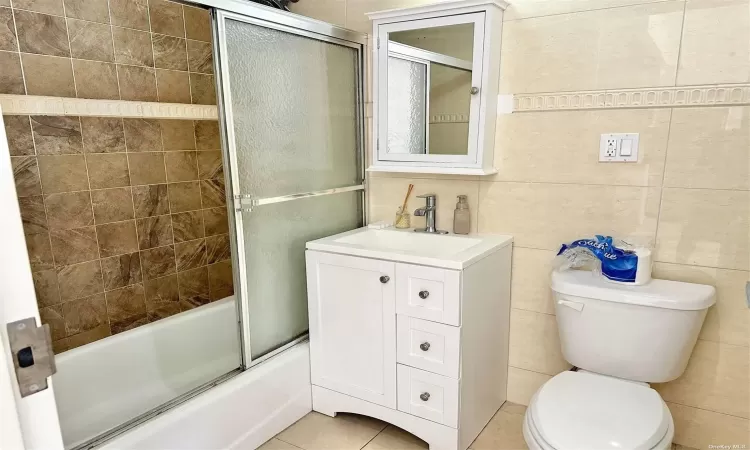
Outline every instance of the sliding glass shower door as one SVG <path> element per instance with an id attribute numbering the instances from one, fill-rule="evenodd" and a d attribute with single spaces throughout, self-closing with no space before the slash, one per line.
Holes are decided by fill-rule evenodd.
<path id="1" fill-rule="evenodd" d="M 216 17 L 219 64 L 221 68 L 220 91 L 220 111 L 223 115 L 234 211 L 235 259 L 238 267 L 236 285 L 242 304 L 245 365 L 293 341 L 308 331 L 304 250 L 306 241 L 363 226 L 362 104 L 361 97 L 362 43 L 335 37 L 282 13 L 268 13 L 271 21 L 218 11 Z"/>

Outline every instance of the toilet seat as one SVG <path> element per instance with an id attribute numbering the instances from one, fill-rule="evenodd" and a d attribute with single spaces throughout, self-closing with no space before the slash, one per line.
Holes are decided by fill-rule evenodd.
<path id="1" fill-rule="evenodd" d="M 647 386 L 629 381 L 586 372 L 563 372 L 544 384 L 535 394 L 529 406 L 524 423 L 524 434 L 531 448 L 535 447 L 541 450 L 651 450 L 669 447 L 674 432 L 672 418 L 666 405 L 656 391 Z"/>

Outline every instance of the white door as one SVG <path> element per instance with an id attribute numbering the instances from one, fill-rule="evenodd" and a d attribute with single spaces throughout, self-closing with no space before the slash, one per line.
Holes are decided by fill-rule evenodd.
<path id="1" fill-rule="evenodd" d="M 36 300 L 16 193 L 7 139 L 0 109 L 0 228 L 4 234 L 4 248 L 0 255 L 0 437 L 0 450 L 30 449 L 51 450 L 63 448 L 62 438 L 51 380 L 48 379 L 48 388 L 32 395 L 22 398 L 16 380 L 12 355 L 8 344 L 7 323 L 27 318 L 34 317 L 39 325 L 40 319 Z"/>
<path id="2" fill-rule="evenodd" d="M 396 359 L 395 264 L 391 262 L 311 251 L 306 251 L 309 306 L 312 384 L 395 409 L 396 405 Z"/>

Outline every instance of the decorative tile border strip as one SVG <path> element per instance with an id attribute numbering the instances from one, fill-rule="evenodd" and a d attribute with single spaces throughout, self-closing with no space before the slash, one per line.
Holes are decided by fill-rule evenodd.
<path id="1" fill-rule="evenodd" d="M 430 124 L 445 123 L 469 123 L 469 114 L 459 114 L 443 113 L 430 116 L 429 121 Z"/>
<path id="2" fill-rule="evenodd" d="M 44 115 L 96 116 L 143 118 L 215 120 L 219 117 L 216 105 L 197 105 L 170 103 L 85 99 L 3 94 L 0 97 L 0 106 L 3 114 Z"/>
<path id="3" fill-rule="evenodd" d="M 709 85 L 611 90 L 525 94 L 514 94 L 513 106 L 513 112 L 548 111 L 600 109 L 635 108 L 662 108 L 675 107 L 745 105 L 750 104 L 750 84 L 737 84 L 735 85 Z"/>

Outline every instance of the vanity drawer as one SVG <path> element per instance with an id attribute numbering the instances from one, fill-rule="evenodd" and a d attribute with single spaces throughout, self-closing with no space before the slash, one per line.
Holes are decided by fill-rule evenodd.
<path id="1" fill-rule="evenodd" d="M 453 378 L 458 379 L 460 371 L 460 328 L 401 315 L 397 315 L 397 362 Z"/>
<path id="2" fill-rule="evenodd" d="M 396 268 L 396 297 L 398 314 L 424 319 L 456 326 L 460 325 L 460 271 L 397 263 Z"/>
<path id="3" fill-rule="evenodd" d="M 436 422 L 454 428 L 458 428 L 458 415 L 459 381 L 429 372 L 399 364 L 397 364 L 397 406 L 398 410 Z"/>

